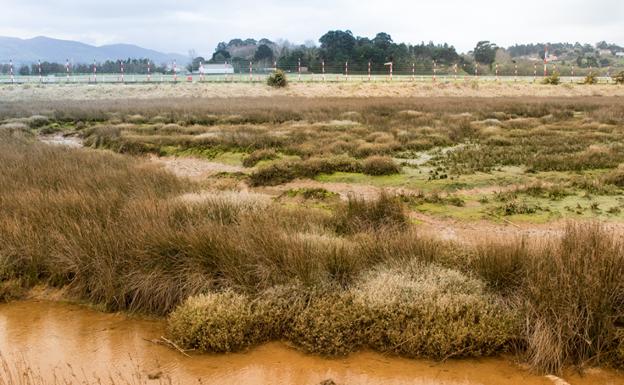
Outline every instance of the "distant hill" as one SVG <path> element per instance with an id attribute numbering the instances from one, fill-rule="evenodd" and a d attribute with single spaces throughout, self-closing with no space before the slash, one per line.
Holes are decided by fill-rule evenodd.
<path id="1" fill-rule="evenodd" d="M 6 63 L 11 59 L 16 63 L 30 64 L 39 60 L 44 61 L 62 63 L 69 59 L 76 63 L 89 63 L 95 60 L 99 62 L 110 60 L 133 58 L 147 58 L 158 64 L 169 63 L 175 59 L 179 64 L 185 64 L 191 60 L 185 55 L 164 53 L 129 44 L 120 44 L 106 45 L 98 47 L 79 42 L 42 37 L 37 37 L 30 39 L 22 39 L 10 37 L 0 37 L 0 63 Z"/>

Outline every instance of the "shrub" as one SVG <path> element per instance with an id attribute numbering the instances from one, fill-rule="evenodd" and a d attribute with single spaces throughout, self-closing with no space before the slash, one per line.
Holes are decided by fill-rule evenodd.
<path id="1" fill-rule="evenodd" d="M 203 294 L 189 298 L 172 313 L 169 318 L 169 333 L 175 342 L 185 348 L 196 349 L 206 352 L 231 352 L 241 350 L 257 342 L 259 337 L 254 326 L 254 319 L 248 297 L 228 291 L 220 293 L 213 293 Z"/>
<path id="2" fill-rule="evenodd" d="M 274 71 L 267 79 L 267 84 L 272 87 L 277 88 L 281 88 L 286 87 L 288 83 L 286 73 L 285 75 L 284 71 L 278 69 L 278 70 Z"/>
<path id="3" fill-rule="evenodd" d="M 542 83 L 544 84 L 555 85 L 559 85 L 560 83 L 560 77 L 559 72 L 555 71 L 553 71 L 553 73 L 549 76 L 543 79 Z"/>
<path id="4" fill-rule="evenodd" d="M 404 229 L 408 223 L 403 204 L 398 198 L 382 192 L 375 200 L 369 201 L 349 195 L 348 201 L 336 210 L 334 217 L 332 220 L 338 233 L 353 233 L 370 230 L 379 230 L 385 228 L 393 228 Z"/>
<path id="5" fill-rule="evenodd" d="M 426 356 L 440 359 L 455 356 L 482 356 L 507 351 L 519 335 L 520 325 L 518 314 L 495 297 L 487 293 L 482 282 L 468 277 L 459 272 L 432 265 L 422 265 L 417 262 L 395 268 L 383 269 L 368 274 L 352 289 L 355 305 L 363 308 L 368 322 L 366 337 L 370 346 L 378 350 L 413 357 Z"/>
<path id="6" fill-rule="evenodd" d="M 335 287 L 333 290 L 312 295 L 303 309 L 293 314 L 291 329 L 287 334 L 287 338 L 307 352 L 333 356 L 344 355 L 360 348 L 365 342 L 362 335 L 364 331 L 364 313 L 354 304 L 350 294 Z"/>
<path id="7" fill-rule="evenodd" d="M 614 82 L 617 84 L 624 84 L 624 71 L 620 71 L 620 72 L 616 74 L 612 77 Z"/>
<path id="8" fill-rule="evenodd" d="M 19 299 L 23 297 L 24 293 L 24 289 L 20 280 L 16 279 L 11 279 L 4 281 L 0 280 L 0 303 Z"/>
<path id="9" fill-rule="evenodd" d="M 583 84 L 593 85 L 598 83 L 598 78 L 597 74 L 593 72 L 589 72 L 587 76 L 585 78 Z"/>
<path id="10" fill-rule="evenodd" d="M 272 160 L 278 157 L 277 153 L 272 149 L 262 149 L 254 151 L 242 160 L 243 167 L 253 167 L 259 162 L 263 160 Z"/>
<path id="11" fill-rule="evenodd" d="M 362 161 L 362 171 L 364 174 L 376 176 L 384 175 L 388 175 L 395 174 L 400 172 L 400 166 L 395 163 L 393 159 L 389 157 L 377 156 L 371 156 Z"/>

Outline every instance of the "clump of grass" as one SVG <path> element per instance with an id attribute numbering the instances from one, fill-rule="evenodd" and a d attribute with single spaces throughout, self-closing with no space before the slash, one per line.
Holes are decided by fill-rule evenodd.
<path id="1" fill-rule="evenodd" d="M 3 280 L 5 281 L 0 280 L 0 303 L 5 302 L 9 302 L 14 300 L 21 299 L 24 295 L 25 290 L 23 287 L 22 282 L 18 279 Z"/>
<path id="2" fill-rule="evenodd" d="M 210 352 L 231 352 L 241 350 L 258 342 L 260 336 L 254 327 L 254 318 L 249 299 L 244 295 L 226 291 L 227 292 L 202 294 L 188 299 L 173 312 L 169 318 L 169 334 L 184 347 Z"/>
<path id="3" fill-rule="evenodd" d="M 370 346 L 380 350 L 412 357 L 422 357 L 445 358 L 461 356 L 477 356 L 488 355 L 508 350 L 519 335 L 520 327 L 518 314 L 495 297 L 487 293 L 482 282 L 467 277 L 460 272 L 431 265 L 416 264 L 371 272 L 353 290 L 356 304 L 363 307 L 369 321 L 367 336 Z"/>
<path id="4" fill-rule="evenodd" d="M 335 226 L 337 232 L 342 234 L 355 233 L 363 231 L 378 230 L 386 228 L 394 228 L 402 229 L 406 228 L 408 221 L 403 204 L 398 198 L 382 192 L 377 199 L 370 201 L 361 198 L 350 196 L 344 207 L 337 211 L 333 219 Z"/>
<path id="5" fill-rule="evenodd" d="M 267 84 L 272 87 L 277 88 L 282 88 L 286 87 L 288 83 L 287 78 L 287 77 L 284 71 L 277 69 L 267 78 Z"/>
<path id="6" fill-rule="evenodd" d="M 582 83 L 589 85 L 594 85 L 598 83 L 598 75 L 594 72 L 589 72 Z"/>
<path id="7" fill-rule="evenodd" d="M 549 76 L 543 79 L 542 83 L 544 84 L 551 85 L 559 85 L 560 83 L 560 76 L 558 72 L 557 71 L 553 71 L 553 73 Z"/>
<path id="8" fill-rule="evenodd" d="M 253 152 L 246 157 L 242 159 L 242 163 L 244 167 L 253 167 L 259 162 L 263 160 L 272 160 L 278 157 L 277 153 L 272 149 L 261 149 Z"/>
<path id="9" fill-rule="evenodd" d="M 619 168 L 617 169 L 612 171 L 606 174 L 603 178 L 604 183 L 622 188 L 624 188 L 624 168 Z"/>
<path id="10" fill-rule="evenodd" d="M 624 286 L 621 279 L 624 274 L 624 244 L 612 237 L 598 225 L 569 227 L 561 240 L 553 245 L 544 247 L 527 260 L 525 292 L 529 318 L 531 322 L 527 324 L 528 356 L 531 365 L 546 372 L 558 372 L 566 364 L 580 365 L 590 362 L 595 365 L 602 365 L 613 361 L 613 355 L 616 350 L 618 323 L 624 313 Z"/>
<path id="11" fill-rule="evenodd" d="M 293 197 L 300 196 L 306 200 L 324 200 L 338 196 L 338 194 L 330 191 L 324 188 L 301 188 L 297 189 L 291 189 L 285 192 L 286 196 Z"/>
<path id="12" fill-rule="evenodd" d="M 329 174 L 340 171 L 345 172 L 359 172 L 361 167 L 357 160 L 346 156 L 334 156 L 325 158 L 311 158 L 304 161 L 280 161 L 261 167 L 250 175 L 250 184 L 253 186 L 276 185 L 288 182 L 298 178 L 311 178 L 321 174 Z"/>
<path id="13" fill-rule="evenodd" d="M 362 171 L 364 174 L 376 176 L 383 175 L 387 175 L 396 174 L 400 172 L 400 166 L 396 164 L 394 160 L 390 157 L 376 156 L 372 156 L 363 160 L 361 166 Z"/>

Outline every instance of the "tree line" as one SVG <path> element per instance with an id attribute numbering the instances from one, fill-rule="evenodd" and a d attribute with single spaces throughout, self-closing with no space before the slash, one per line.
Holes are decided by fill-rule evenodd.
<path id="1" fill-rule="evenodd" d="M 135 74 L 148 74 L 148 65 L 150 73 L 163 73 L 170 72 L 171 68 L 163 64 L 157 65 L 150 60 L 145 58 L 141 59 L 130 59 L 114 61 L 109 60 L 95 64 L 97 69 L 97 74 L 117 74 L 121 72 L 121 66 L 123 62 L 124 72 Z M 40 63 L 33 63 L 29 65 L 24 64 L 13 68 L 13 73 L 16 75 L 26 76 L 33 75 L 39 75 L 39 68 L 41 68 L 41 76 L 56 75 L 65 75 L 67 71 L 67 63 L 60 63 L 44 61 Z M 93 73 L 93 63 L 77 63 L 70 65 L 69 69 L 71 73 Z M 0 73 L 5 74 L 10 74 L 10 64 L 2 64 L 0 67 Z"/>

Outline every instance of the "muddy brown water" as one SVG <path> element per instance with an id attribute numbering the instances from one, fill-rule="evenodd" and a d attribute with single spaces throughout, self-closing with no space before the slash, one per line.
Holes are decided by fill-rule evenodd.
<path id="1" fill-rule="evenodd" d="M 108 379 L 110 372 L 121 378 L 132 379 L 131 383 L 159 384 L 163 383 L 195 384 L 244 385 L 319 384 L 322 380 L 333 379 L 337 384 L 354 385 L 380 384 L 401 385 L 456 385 L 497 384 L 508 385 L 551 384 L 558 383 L 559 379 L 531 374 L 527 369 L 513 363 L 512 357 L 500 358 L 451 360 L 441 363 L 424 360 L 413 360 L 387 356 L 371 352 L 360 352 L 346 358 L 328 359 L 302 353 L 282 343 L 269 343 L 244 353 L 216 355 L 193 354 L 189 358 L 172 349 L 148 341 L 161 337 L 164 332 L 164 321 L 137 319 L 121 314 L 102 313 L 85 307 L 46 301 L 26 301 L 0 305 L 0 351 L 5 361 L 18 360 L 35 368 L 45 380 L 54 383 L 54 379 L 72 372 L 81 373 L 77 377 Z M 574 373 L 564 374 L 562 384 L 609 385 L 624 384 L 624 374 L 609 370 L 592 369 L 582 377 Z M 150 375 L 161 379 L 150 380 Z"/>

